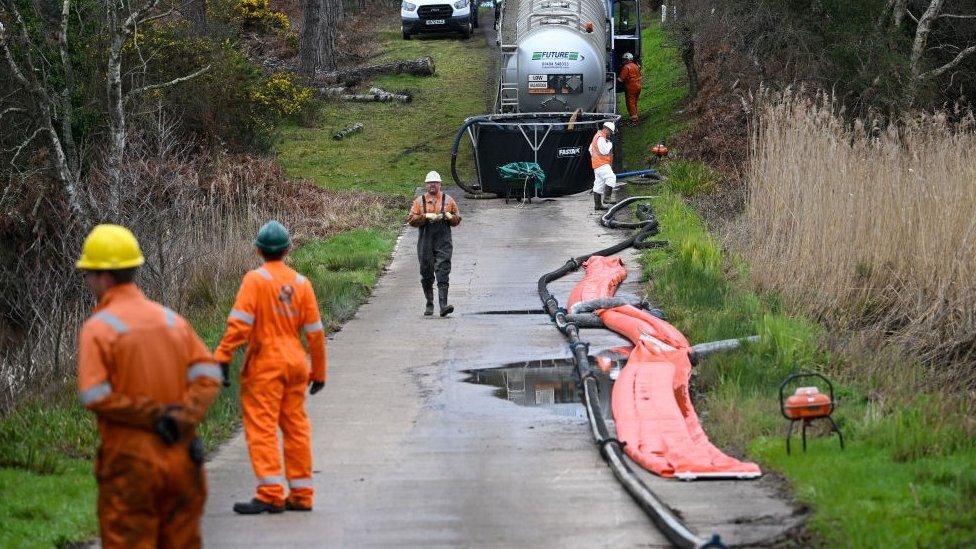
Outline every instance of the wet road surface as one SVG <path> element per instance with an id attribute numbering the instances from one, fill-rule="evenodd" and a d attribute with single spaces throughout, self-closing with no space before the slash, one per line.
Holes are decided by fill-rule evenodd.
<path id="1" fill-rule="evenodd" d="M 523 363 L 538 364 L 571 357 L 565 341 L 544 314 L 525 314 L 541 307 L 535 286 L 540 275 L 560 266 L 570 257 L 603 248 L 621 240 L 621 233 L 598 227 L 589 195 L 520 205 L 460 199 L 458 189 L 447 190 L 459 200 L 464 222 L 455 230 L 451 298 L 457 313 L 446 319 L 422 316 L 423 300 L 415 251 L 417 231 L 407 227 L 396 248 L 393 261 L 369 300 L 329 343 L 329 384 L 307 403 L 313 427 L 316 500 L 314 512 L 246 517 L 233 514 L 231 505 L 251 498 L 255 483 L 242 435 L 229 442 L 208 465 L 210 493 L 204 526 L 206 546 L 253 546 L 429 546 L 650 547 L 667 545 L 664 538 L 616 481 L 595 450 L 582 406 L 566 400 L 562 378 L 533 382 L 532 393 L 519 396 L 517 374 L 509 376 L 517 403 L 496 383 L 465 383 L 472 371 Z M 719 533 L 730 542 L 758 543 L 774 537 L 797 522 L 789 506 L 776 497 L 773 481 L 685 483 L 646 476 L 651 487 L 701 534 Z M 602 330 L 586 330 L 592 353 L 627 342 Z M 582 273 L 577 273 L 550 286 L 562 303 Z M 638 269 L 630 251 L 623 258 L 632 274 L 621 291 L 636 293 Z"/>

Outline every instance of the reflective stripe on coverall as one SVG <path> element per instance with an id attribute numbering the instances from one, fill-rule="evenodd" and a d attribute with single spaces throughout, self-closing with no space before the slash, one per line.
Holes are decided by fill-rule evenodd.
<path id="1" fill-rule="evenodd" d="M 291 489 L 287 500 L 301 506 L 311 507 L 313 502 L 311 438 L 310 423 L 304 406 L 311 367 L 311 380 L 325 382 L 327 373 L 326 339 L 313 289 L 310 282 L 280 261 L 268 261 L 260 268 L 249 272 L 245 275 L 227 322 L 227 330 L 215 353 L 217 362 L 229 362 L 235 350 L 246 342 L 247 352 L 241 374 L 241 394 L 244 429 L 253 469 L 257 479 L 256 499 L 279 507 L 285 503 L 285 479 Z M 280 426 L 283 435 L 285 471 L 283 476 L 277 431 Z M 303 349 L 301 333 L 306 335 L 309 354 Z"/>
<path id="2" fill-rule="evenodd" d="M 601 152 L 599 147 L 601 138 L 608 144 L 613 145 L 607 139 L 607 132 L 602 128 L 595 133 L 590 146 L 589 150 L 591 157 L 591 164 L 594 170 L 594 177 L 593 192 L 602 195 L 608 185 L 611 189 L 616 187 L 616 177 L 612 169 L 613 155 L 612 150 L 605 154 Z"/>
<path id="3" fill-rule="evenodd" d="M 191 459 L 189 447 L 195 436 L 195 428 L 219 393 L 222 376 L 219 367 L 188 322 L 174 312 L 146 298 L 134 283 L 126 283 L 110 288 L 99 301 L 95 314 L 84 323 L 79 339 L 78 384 L 82 405 L 96 413 L 101 443 L 94 468 L 98 487 L 98 514 L 103 548 L 200 547 L 200 520 L 206 498 L 206 485 L 203 467 Z M 172 413 L 181 428 L 181 439 L 168 447 L 154 431 L 155 420 L 170 406 L 182 407 Z"/>
<path id="4" fill-rule="evenodd" d="M 432 198 L 427 192 L 420 196 L 413 202 L 408 222 L 412 226 L 419 228 L 417 249 L 422 285 L 426 288 L 432 287 L 436 277 L 437 287 L 448 287 L 453 249 L 451 227 L 457 226 L 461 221 L 459 210 L 455 201 L 449 196 L 442 192 Z M 429 222 L 424 217 L 426 213 L 438 213 L 442 215 L 446 212 L 452 213 L 452 220 L 443 219 L 439 221 Z"/>
<path id="5" fill-rule="evenodd" d="M 642 88 L 640 67 L 634 61 L 629 61 L 624 64 L 619 75 L 619 79 L 623 82 L 627 107 L 630 118 L 633 122 L 638 120 L 638 109 L 637 104 Z"/>

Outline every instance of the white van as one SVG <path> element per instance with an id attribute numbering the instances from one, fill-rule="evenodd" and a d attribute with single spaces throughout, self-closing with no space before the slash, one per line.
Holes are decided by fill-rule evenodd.
<path id="1" fill-rule="evenodd" d="M 414 34 L 444 32 L 459 32 L 464 39 L 470 37 L 473 28 L 478 28 L 478 0 L 421 0 L 403 0 L 401 5 L 402 35 L 405 40 L 409 40 Z"/>

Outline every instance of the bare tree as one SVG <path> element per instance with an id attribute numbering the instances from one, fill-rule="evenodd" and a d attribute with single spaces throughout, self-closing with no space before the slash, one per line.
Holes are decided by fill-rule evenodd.
<path id="1" fill-rule="evenodd" d="M 106 21 L 111 39 L 108 54 L 106 86 L 108 102 L 109 146 L 106 163 L 110 188 L 110 211 L 115 218 L 119 212 L 119 194 L 122 185 L 121 166 L 128 136 L 125 112 L 125 106 L 127 102 L 148 91 L 172 86 L 189 80 L 209 70 L 210 64 L 193 73 L 164 83 L 150 84 L 135 88 L 123 94 L 122 69 L 122 49 L 135 32 L 138 26 L 169 15 L 171 11 L 159 13 L 156 9 L 161 0 L 107 0 L 105 4 L 106 8 Z"/>
<path id="2" fill-rule="evenodd" d="M 13 27 L 9 32 L 0 19 L 0 53 L 24 102 L 23 106 L 6 107 L 0 113 L 0 123 L 6 115 L 21 117 L 27 121 L 25 138 L 13 151 L 10 166 L 15 167 L 21 154 L 35 139 L 46 138 L 50 146 L 52 155 L 51 161 L 71 210 L 79 220 L 85 221 L 89 218 L 82 202 L 79 185 L 80 177 L 80 160 L 72 131 L 73 115 L 71 99 L 74 83 L 74 77 L 68 51 L 68 19 L 71 8 L 71 0 L 62 0 L 60 14 L 52 29 L 48 23 L 49 19 L 38 13 L 41 38 L 32 34 L 15 0 L 0 0 L 0 15 Z M 61 67 L 49 66 L 50 60 L 44 58 L 38 40 L 47 43 L 57 43 Z M 62 82 L 59 89 L 54 89 L 55 74 L 60 74 Z M 38 3 L 31 3 L 35 10 L 39 10 Z"/>

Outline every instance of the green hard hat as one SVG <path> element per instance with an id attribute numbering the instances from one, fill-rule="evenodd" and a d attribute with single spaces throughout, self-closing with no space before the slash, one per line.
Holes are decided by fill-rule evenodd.
<path id="1" fill-rule="evenodd" d="M 281 223 L 276 220 L 271 220 L 264 224 L 259 230 L 256 238 L 254 242 L 255 246 L 260 250 L 267 253 L 278 253 L 283 251 L 291 246 L 291 240 L 288 231 Z"/>

